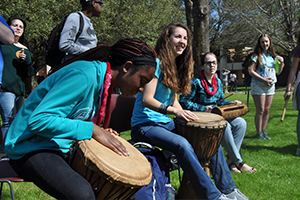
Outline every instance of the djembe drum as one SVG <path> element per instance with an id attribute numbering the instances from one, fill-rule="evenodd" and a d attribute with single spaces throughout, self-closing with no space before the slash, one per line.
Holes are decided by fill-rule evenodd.
<path id="1" fill-rule="evenodd" d="M 176 128 L 177 133 L 181 135 L 187 139 L 194 149 L 195 153 L 199 159 L 200 163 L 208 175 L 210 175 L 209 168 L 209 161 L 217 152 L 221 142 L 227 123 L 225 119 L 221 116 L 216 114 L 203 112 L 193 112 L 198 116 L 199 120 L 187 122 L 184 119 L 175 117 L 174 120 Z M 184 174 L 183 177 L 178 194 L 175 199 L 199 199 L 203 198 L 197 193 L 193 187 L 190 182 Z"/>
<path id="2" fill-rule="evenodd" d="M 79 141 L 75 146 L 75 152 L 71 163 L 71 167 L 89 181 L 95 193 L 96 199 L 114 200 L 116 199 L 125 200 L 131 197 L 141 187 L 149 184 L 152 178 L 152 173 L 150 164 L 143 154 L 138 151 L 138 150 L 125 140 L 118 136 L 118 138 L 131 154 L 128 156 L 121 156 L 114 152 L 110 149 L 93 139 Z"/>
<path id="3" fill-rule="evenodd" d="M 214 113 L 220 115 L 226 119 L 234 117 L 242 116 L 248 113 L 248 108 L 246 104 L 243 103 L 239 105 L 232 104 L 220 106 L 216 107 L 212 109 L 211 113 Z"/>

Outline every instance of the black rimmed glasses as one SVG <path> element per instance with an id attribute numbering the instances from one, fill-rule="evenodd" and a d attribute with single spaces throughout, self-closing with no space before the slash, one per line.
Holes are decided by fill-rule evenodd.
<path id="1" fill-rule="evenodd" d="M 103 2 L 99 1 L 94 1 L 95 3 L 99 3 L 102 9 L 103 5 Z"/>
<path id="2" fill-rule="evenodd" d="M 215 65 L 213 66 L 217 65 L 217 62 L 215 61 L 208 61 L 203 64 L 205 64 L 210 65 L 208 66 L 213 65 Z"/>

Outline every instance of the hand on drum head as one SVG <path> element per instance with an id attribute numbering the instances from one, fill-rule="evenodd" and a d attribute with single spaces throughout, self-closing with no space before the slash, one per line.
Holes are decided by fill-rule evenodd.
<path id="1" fill-rule="evenodd" d="M 109 131 L 108 131 L 94 124 L 92 137 L 97 141 L 105 146 L 109 148 L 116 153 L 120 155 L 129 156 L 129 154 L 126 148 L 116 137 L 120 137 L 113 135 L 110 131 L 113 129 L 108 129 Z"/>
<path id="2" fill-rule="evenodd" d="M 198 116 L 196 115 L 192 112 L 188 110 L 179 110 L 176 114 L 177 117 L 181 117 L 185 119 L 187 121 L 192 121 L 199 120 Z"/>
<path id="3" fill-rule="evenodd" d="M 105 130 L 109 132 L 114 134 L 115 135 L 119 136 L 119 133 L 111 128 L 106 128 Z"/>

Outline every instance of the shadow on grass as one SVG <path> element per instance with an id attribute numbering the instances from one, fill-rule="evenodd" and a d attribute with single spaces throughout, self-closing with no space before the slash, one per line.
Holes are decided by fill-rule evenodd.
<path id="1" fill-rule="evenodd" d="M 276 152 L 277 153 L 283 155 L 295 155 L 295 152 L 297 148 L 297 145 L 295 144 L 291 144 L 286 146 L 281 147 L 267 146 L 263 146 L 257 145 L 253 146 L 249 145 L 242 145 L 241 149 L 246 149 L 253 152 L 257 152 L 263 149 Z"/>

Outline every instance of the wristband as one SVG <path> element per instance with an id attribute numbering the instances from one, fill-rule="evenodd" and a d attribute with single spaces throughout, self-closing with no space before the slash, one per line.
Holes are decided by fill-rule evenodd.
<path id="1" fill-rule="evenodd" d="M 164 104 L 162 103 L 159 108 L 159 112 L 163 114 L 167 114 L 167 108 L 170 106 L 166 104 Z"/>

